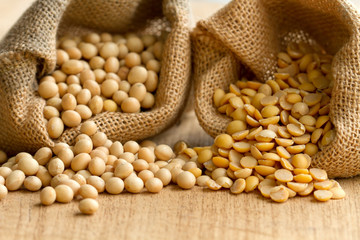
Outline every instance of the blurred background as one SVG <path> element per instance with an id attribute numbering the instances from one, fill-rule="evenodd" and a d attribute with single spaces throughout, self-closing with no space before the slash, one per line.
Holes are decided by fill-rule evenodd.
<path id="1" fill-rule="evenodd" d="M 21 15 L 35 0 L 0 0 L 0 38 L 2 38 L 5 34 L 15 22 Z M 193 27 L 199 19 L 205 18 L 209 16 L 231 0 L 189 0 L 191 6 L 193 18 Z"/>
<path id="2" fill-rule="evenodd" d="M 21 15 L 35 0 L 0 0 L 0 37 L 1 39 L 4 35 Z M 206 18 L 211 15 L 231 0 L 189 0 L 192 12 L 192 19 L 193 17 L 192 25 L 195 26 L 195 24 L 198 20 Z M 353 2 L 360 10 L 360 0 L 347 0 Z"/>

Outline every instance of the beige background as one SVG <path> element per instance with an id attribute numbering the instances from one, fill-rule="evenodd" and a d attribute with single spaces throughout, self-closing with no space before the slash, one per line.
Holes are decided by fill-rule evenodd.
<path id="1" fill-rule="evenodd" d="M 360 177 L 339 180 L 347 194 L 346 199 L 324 203 L 317 202 L 311 197 L 297 197 L 282 204 L 277 204 L 263 198 L 258 193 L 242 194 L 235 196 L 225 190 L 214 192 L 197 187 L 188 191 L 184 191 L 175 186 L 168 187 L 159 194 L 153 194 L 145 193 L 137 195 L 125 193 L 118 196 L 112 196 L 105 194 L 99 197 L 100 209 L 94 216 L 84 216 L 78 213 L 76 200 L 69 204 L 55 204 L 49 207 L 44 207 L 39 204 L 39 193 L 20 192 L 10 193 L 5 200 L 0 201 L 0 239 L 143 239 L 273 239 L 360 239 L 360 199 L 358 194 L 360 181 Z M 203 145 L 211 142 L 211 138 L 206 135 L 200 128 L 192 111 L 187 111 L 183 116 L 180 123 L 156 138 L 157 141 L 170 144 L 179 139 L 184 139 L 196 145 Z M 0 0 L 0 39 L 25 10 L 34 0 Z M 210 15 L 222 6 L 227 0 L 194 0 L 190 2 L 193 13 L 193 25 L 197 21 Z M 360 7 L 360 0 L 354 0 L 355 4 Z"/>

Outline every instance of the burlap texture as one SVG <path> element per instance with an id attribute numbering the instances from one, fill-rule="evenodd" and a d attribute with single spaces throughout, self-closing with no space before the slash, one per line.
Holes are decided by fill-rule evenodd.
<path id="1" fill-rule="evenodd" d="M 157 134 L 175 122 L 184 107 L 190 86 L 191 51 L 190 46 L 189 17 L 188 0 L 93 0 L 89 1 L 77 0 L 38 0 L 28 9 L 0 43 L 0 148 L 11 154 L 21 151 L 28 151 L 32 152 L 43 146 L 53 146 L 54 142 L 47 134 L 43 112 L 45 101 L 37 94 L 38 78 L 54 70 L 56 63 L 56 39 L 65 34 L 75 35 L 82 34 L 90 31 L 118 33 L 125 33 L 131 31 L 139 33 L 150 33 L 159 35 L 164 32 L 168 32 L 163 52 L 162 65 L 158 88 L 156 94 L 156 104 L 152 110 L 135 114 L 121 113 L 101 113 L 92 118 L 97 124 L 100 130 L 105 132 L 110 139 L 123 141 L 143 139 Z M 80 126 L 65 131 L 59 140 L 72 143 L 79 132 Z"/>
<path id="2" fill-rule="evenodd" d="M 359 13 L 348 0 L 244 0 L 234 0 L 210 18 L 199 22 L 192 35 L 194 70 L 194 75 L 196 87 L 195 98 L 195 110 L 200 123 L 205 130 L 213 137 L 224 131 L 226 126 L 230 119 L 218 113 L 212 101 L 212 97 L 215 89 L 220 88 L 227 89 L 229 84 L 238 80 L 244 70 L 249 69 L 256 75 L 257 79 L 265 82 L 274 71 L 276 66 L 276 54 L 290 41 L 304 40 L 311 43 L 315 41 L 321 45 L 330 53 L 335 55 L 332 66 L 333 75 L 335 82 L 332 94 L 330 116 L 337 132 L 335 140 L 314 157 L 312 165 L 327 170 L 329 175 L 333 177 L 348 177 L 360 174 L 360 51 L 360 22 Z"/>

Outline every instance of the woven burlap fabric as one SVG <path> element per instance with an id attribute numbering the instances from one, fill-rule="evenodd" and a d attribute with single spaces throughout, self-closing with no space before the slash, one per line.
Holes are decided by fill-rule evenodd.
<path id="1" fill-rule="evenodd" d="M 218 113 L 212 102 L 213 93 L 216 88 L 228 89 L 229 84 L 239 79 L 244 71 L 251 70 L 261 82 L 268 79 L 274 71 L 276 66 L 276 55 L 289 41 L 306 41 L 310 43 L 316 42 L 323 46 L 328 52 L 335 55 L 332 67 L 333 75 L 335 82 L 332 94 L 330 116 L 337 133 L 335 140 L 314 157 L 312 165 L 327 170 L 331 177 L 348 177 L 360 174 L 360 55 L 360 22 L 359 14 L 348 0 L 252 0 L 236 0 L 231 2 L 207 20 L 200 21 L 192 34 L 195 88 L 195 110 L 200 123 L 205 130 L 213 137 L 224 131 L 226 126 L 230 119 Z"/>
<path id="2" fill-rule="evenodd" d="M 46 102 L 36 93 L 39 77 L 52 72 L 56 66 L 56 39 L 64 35 L 80 35 L 92 31 L 100 32 L 123 33 L 130 32 L 160 34 L 167 33 L 163 52 L 162 65 L 158 88 L 156 94 L 156 103 L 153 110 L 134 114 L 120 113 L 102 113 L 91 118 L 96 122 L 100 129 L 106 133 L 110 139 L 123 141 L 143 139 L 155 135 L 168 127 L 175 122 L 184 107 L 190 86 L 191 51 L 190 46 L 189 17 L 188 0 L 93 0 L 89 1 L 77 0 L 38 0 L 28 9 L 0 43 L 0 148 L 11 154 L 21 151 L 28 151 L 32 152 L 43 146 L 53 146 L 54 142 L 47 134 L 45 120 L 43 116 L 43 108 Z M 79 132 L 80 126 L 65 131 L 58 141 L 72 143 Z"/>

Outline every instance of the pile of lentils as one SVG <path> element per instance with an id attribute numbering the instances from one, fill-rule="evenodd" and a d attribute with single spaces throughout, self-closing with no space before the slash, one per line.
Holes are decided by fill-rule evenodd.
<path id="1" fill-rule="evenodd" d="M 62 37 L 57 43 L 57 68 L 51 75 L 43 77 L 40 81 L 38 91 L 40 96 L 47 100 L 44 109 L 44 116 L 47 121 L 47 130 L 51 138 L 56 139 L 63 133 L 65 127 L 76 127 L 82 122 L 101 112 L 114 112 L 135 113 L 153 108 L 155 101 L 154 93 L 157 89 L 161 63 L 163 43 L 159 38 L 153 35 L 145 35 L 139 36 L 133 33 L 118 35 L 90 33 L 81 38 L 77 37 Z"/>
<path id="2" fill-rule="evenodd" d="M 219 112 L 233 118 L 227 127 L 226 132 L 217 136 L 212 146 L 190 148 L 184 141 L 177 142 L 173 148 L 165 144 L 158 145 L 148 139 L 139 144 L 133 140 L 123 143 L 109 140 L 105 133 L 98 131 L 97 125 L 89 119 L 83 123 L 73 146 L 63 143 L 57 143 L 53 148 L 43 147 L 33 155 L 22 152 L 8 159 L 5 153 L 0 150 L 0 199 L 5 198 L 8 192 L 25 188 L 30 191 L 40 191 L 40 200 L 43 205 L 50 205 L 55 202 L 68 203 L 75 199 L 79 200 L 79 210 L 85 214 L 94 214 L 99 206 L 97 199 L 99 193 L 105 192 L 116 195 L 126 191 L 132 193 L 150 192 L 159 193 L 163 187 L 173 183 L 184 189 L 191 189 L 196 185 L 214 190 L 229 189 L 232 194 L 248 193 L 258 189 L 261 195 L 276 202 L 283 202 L 295 196 L 307 196 L 313 193 L 316 200 L 324 202 L 333 199 L 341 199 L 345 197 L 345 192 L 337 181 L 328 179 L 326 171 L 316 168 L 311 168 L 311 157 L 334 139 L 335 131 L 328 116 L 332 84 L 330 68 L 332 57 L 323 50 L 303 43 L 298 44 L 290 43 L 286 51 L 278 54 L 278 71 L 273 78 L 264 83 L 242 79 L 230 85 L 228 93 L 221 89 L 215 90 L 214 103 Z"/>

